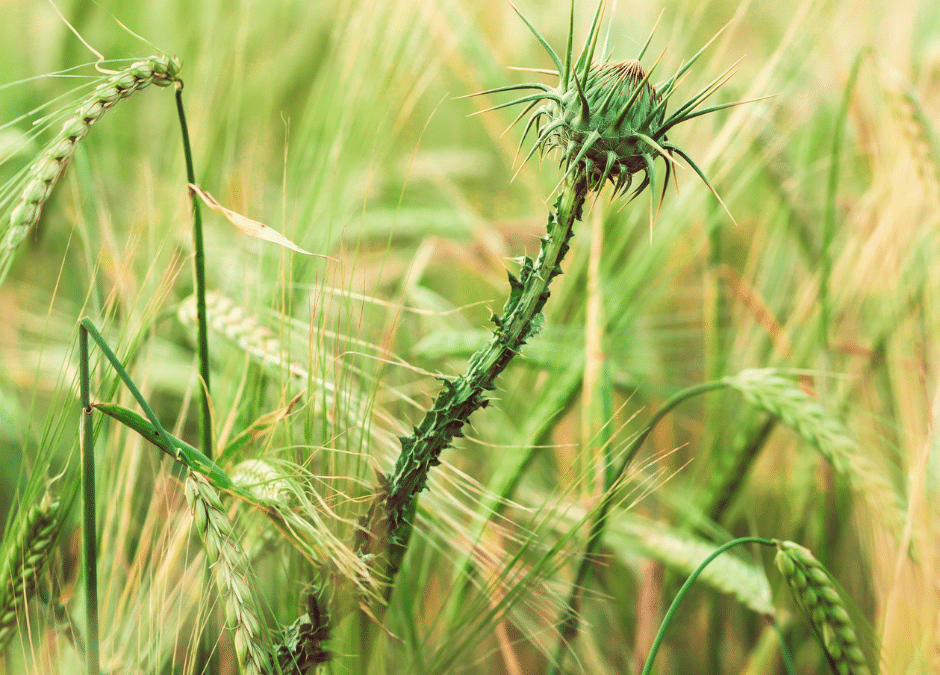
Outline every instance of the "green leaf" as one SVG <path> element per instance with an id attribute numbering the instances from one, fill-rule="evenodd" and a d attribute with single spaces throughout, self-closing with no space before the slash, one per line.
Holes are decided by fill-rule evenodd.
<path id="1" fill-rule="evenodd" d="M 218 466 L 197 449 L 182 440 L 170 435 L 170 439 L 176 447 L 168 448 L 152 424 L 147 420 L 137 413 L 121 405 L 100 403 L 91 406 L 128 427 L 139 434 L 152 444 L 189 469 L 206 476 L 212 485 L 218 489 L 239 493 L 243 492 L 231 480 Z"/>

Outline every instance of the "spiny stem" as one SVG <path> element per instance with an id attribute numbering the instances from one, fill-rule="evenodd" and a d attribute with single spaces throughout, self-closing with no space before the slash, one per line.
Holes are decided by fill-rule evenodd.
<path id="1" fill-rule="evenodd" d="M 391 477 L 382 477 L 382 491 L 370 510 L 359 546 L 360 550 L 382 552 L 386 560 L 386 583 L 392 584 L 409 544 L 413 516 L 419 494 L 426 486 L 430 468 L 440 463 L 439 456 L 455 437 L 463 436 L 462 429 L 472 413 L 488 404 L 486 393 L 495 389 L 494 381 L 526 342 L 540 330 L 542 310 L 549 296 L 548 287 L 554 277 L 561 273 L 560 263 L 567 252 L 574 222 L 579 220 L 588 189 L 588 176 L 580 166 L 570 177 L 554 205 L 537 259 L 524 258 L 519 279 L 509 272 L 510 294 L 501 317 L 494 315 L 490 319 L 497 325 L 491 342 L 472 357 L 465 374 L 454 379 L 441 377 L 443 389 L 412 435 L 401 438 L 402 450 Z"/>
<path id="2" fill-rule="evenodd" d="M 83 557 L 86 597 L 86 626 L 87 636 L 85 653 L 87 675 L 99 675 L 99 640 L 98 619 L 96 553 L 95 484 L 94 435 L 91 415 L 88 331 L 84 324 L 79 329 L 80 379 L 82 446 L 83 528 Z"/>

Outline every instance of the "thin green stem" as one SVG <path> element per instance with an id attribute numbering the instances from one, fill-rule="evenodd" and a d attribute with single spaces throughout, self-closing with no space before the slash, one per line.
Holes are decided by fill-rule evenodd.
<path id="1" fill-rule="evenodd" d="M 87 675 L 99 675 L 99 636 L 97 591 L 96 510 L 94 441 L 94 433 L 91 415 L 88 331 L 83 324 L 79 329 L 81 417 L 82 442 L 83 534 L 83 556 L 86 597 L 86 628 L 87 636 L 85 654 Z"/>
<path id="2" fill-rule="evenodd" d="M 90 334 L 142 409 L 150 422 L 159 439 L 163 443 L 164 449 L 189 468 L 203 473 L 207 472 L 216 478 L 221 477 L 231 483 L 209 458 L 201 455 L 180 443 L 174 441 L 172 436 L 163 428 L 152 409 L 135 384 L 118 358 L 88 317 L 79 320 L 87 343 L 87 334 Z M 217 651 L 207 646 L 204 656 L 213 666 L 217 665 Z M 90 396 L 87 402 L 82 401 L 87 411 L 86 416 L 90 416 Z M 209 634 L 217 634 L 210 624 Z M 217 668 L 209 672 L 218 672 Z M 211 622 L 216 623 L 214 617 Z"/>
<path id="3" fill-rule="evenodd" d="M 194 272 L 196 296 L 196 311 L 199 373 L 202 382 L 201 393 L 201 405 L 199 422 L 202 453 L 211 460 L 213 454 L 213 434 L 211 420 L 209 355 L 206 300 L 205 265 L 205 252 L 201 214 L 199 198 L 191 191 L 193 222 L 194 254 Z M 177 106 L 182 136 L 188 184 L 196 184 L 191 148 L 182 99 L 182 83 L 178 81 L 176 95 Z"/>
<path id="4" fill-rule="evenodd" d="M 592 561 L 600 550 L 609 512 L 617 493 L 613 486 L 622 477 L 640 449 L 659 421 L 681 403 L 698 395 L 723 388 L 727 385 L 722 381 L 714 381 L 687 388 L 677 393 L 667 400 L 651 419 L 643 431 L 631 442 L 621 463 L 614 475 L 614 482 L 607 486 L 607 490 L 601 501 L 598 511 L 592 522 L 586 548 L 581 560 L 563 616 L 559 622 L 561 632 L 555 654 L 547 670 L 547 675 L 554 675 L 561 667 L 565 652 L 565 645 L 569 645 L 578 635 L 578 607 L 580 603 L 581 593 L 586 584 Z"/>
<path id="5" fill-rule="evenodd" d="M 689 577 L 678 593 L 664 617 L 652 646 L 641 675 L 649 675 L 651 671 L 653 662 L 665 635 L 667 629 L 678 609 L 679 605 L 705 567 L 728 550 L 739 545 L 754 543 L 774 547 L 778 546 L 775 541 L 756 537 L 745 537 L 734 540 L 723 545 L 705 559 Z"/>

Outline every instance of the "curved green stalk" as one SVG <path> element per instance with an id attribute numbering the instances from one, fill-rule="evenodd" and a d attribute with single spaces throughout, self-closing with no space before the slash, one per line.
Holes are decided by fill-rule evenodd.
<path id="1" fill-rule="evenodd" d="M 564 613 L 558 624 L 561 628 L 558 646 L 547 671 L 550 675 L 558 672 L 564 655 L 564 648 L 576 638 L 578 629 L 577 612 L 582 591 L 585 586 L 592 561 L 596 559 L 601 546 L 609 512 L 617 492 L 613 488 L 617 481 L 623 476 L 643 444 L 660 420 L 668 414 L 681 403 L 696 396 L 728 386 L 722 381 L 714 381 L 687 388 L 675 394 L 660 407 L 640 434 L 636 436 L 629 446 L 624 457 L 616 471 L 612 473 L 612 478 L 601 501 L 596 515 L 591 524 L 588 541 L 578 569 Z"/>
<path id="2" fill-rule="evenodd" d="M 80 391 L 82 411 L 81 423 L 82 437 L 83 537 L 83 560 L 85 579 L 86 601 L 86 629 L 87 635 L 85 651 L 86 671 L 88 675 L 99 675 L 99 632 L 98 621 L 96 549 L 94 430 L 91 419 L 90 382 L 88 342 L 88 331 L 83 323 L 79 332 L 80 368 Z"/>
<path id="3" fill-rule="evenodd" d="M 206 301 L 205 274 L 205 256 L 203 232 L 199 197 L 190 190 L 193 218 L 194 258 L 194 273 L 196 294 L 198 359 L 201 382 L 201 406 L 199 422 L 202 453 L 211 460 L 213 454 L 213 435 L 211 419 L 209 355 Z M 176 100 L 182 136 L 188 184 L 196 184 L 189 137 L 182 99 L 182 82 L 177 82 Z"/>
<path id="4" fill-rule="evenodd" d="M 196 303 L 198 361 L 201 384 L 200 388 L 200 403 L 199 430 L 203 455 L 211 461 L 213 454 L 213 436 L 210 397 L 210 377 L 205 279 L 205 254 L 201 212 L 198 196 L 190 189 L 193 219 L 194 264 L 194 276 Z M 196 184 L 191 148 L 182 99 L 182 82 L 176 82 L 176 96 L 187 174 L 187 183 L 192 186 Z M 212 648 L 210 635 L 216 633 L 217 617 L 212 613 L 201 646 L 202 658 L 208 659 L 208 672 L 212 675 L 217 675 L 220 671 L 218 651 Z M 210 583 L 209 588 L 215 589 Z M 215 604 L 213 597 L 211 604 Z"/>
<path id="5" fill-rule="evenodd" d="M 775 541 L 756 537 L 744 537 L 729 542 L 721 546 L 707 558 L 700 565 L 689 577 L 678 593 L 662 621 L 659 630 L 651 648 L 641 675 L 647 675 L 651 672 L 653 661 L 664 638 L 665 632 L 678 609 L 680 603 L 698 577 L 708 564 L 728 550 L 739 545 L 753 543 L 774 547 L 778 546 Z"/>

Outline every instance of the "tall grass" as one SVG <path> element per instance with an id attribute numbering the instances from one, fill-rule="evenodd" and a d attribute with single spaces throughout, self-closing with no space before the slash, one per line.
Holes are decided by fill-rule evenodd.
<path id="1" fill-rule="evenodd" d="M 939 15 L 931 2 L 895 6 L 889 23 L 872 3 L 666 3 L 654 45 L 669 46 L 660 68 L 672 73 L 730 19 L 731 23 L 681 87 L 694 93 L 743 56 L 723 101 L 780 93 L 775 99 L 694 120 L 669 134 L 701 164 L 738 224 L 734 225 L 690 170 L 666 196 L 650 238 L 648 204 L 589 202 L 551 296 L 543 329 L 500 376 L 492 402 L 442 456 L 417 507 L 413 536 L 390 596 L 370 572 L 372 560 L 353 546 L 360 522 L 439 387 L 434 375 L 455 376 L 489 337 L 489 315 L 504 305 L 514 258 L 537 253 L 550 193 L 561 177 L 552 161 L 530 162 L 514 181 L 512 112 L 466 117 L 488 103 L 452 97 L 535 78 L 504 66 L 555 67 L 502 0 L 309 3 L 106 6 L 153 47 L 128 34 L 97 4 L 76 0 L 58 7 L 85 39 L 110 60 L 163 52 L 180 58 L 198 183 L 229 207 L 278 229 L 304 249 L 333 257 L 311 260 L 245 239 L 213 214 L 205 222 L 215 461 L 255 502 L 223 494 L 220 503 L 242 550 L 267 649 L 283 673 L 331 659 L 321 672 L 518 673 L 567 672 L 640 672 L 664 612 L 687 574 L 721 544 L 743 535 L 792 541 L 810 550 L 840 584 L 863 649 L 880 644 L 884 674 L 938 671 L 936 392 L 938 259 L 935 157 Z M 198 446 L 198 398 L 188 195 L 173 101 L 150 91 L 114 107 L 83 139 L 0 287 L 0 449 L 10 470 L 0 473 L 4 561 L 49 488 L 66 516 L 36 586 L 9 585 L 20 599 L 0 673 L 81 672 L 85 599 L 79 569 L 77 319 L 92 315 L 172 435 Z M 200 635 L 227 622 L 203 572 L 208 552 L 191 526 L 181 469 L 131 430 L 96 413 L 101 661 L 105 672 L 203 673 Z M 767 553 L 716 559 L 697 581 L 660 647 L 654 673 L 824 672 L 830 663 Z M 59 129 L 33 120 L 63 121 L 98 74 L 91 56 L 47 4 L 19 0 L 0 23 L 0 184 L 12 185 Z M 617 57 L 633 58 L 655 23 L 661 6 L 636 4 L 614 11 L 610 43 Z M 725 385 L 682 403 L 651 427 L 627 476 L 608 491 L 608 476 L 670 396 L 710 381 Z M 516 4 L 557 48 L 568 33 L 568 2 Z M 111 371 L 92 356 L 92 399 L 135 407 Z M 216 632 L 220 672 L 238 672 L 238 629 Z M 855 56 L 869 44 L 873 47 L 842 107 Z M 596 5 L 575 7 L 576 49 Z M 602 508 L 610 509 L 598 550 L 586 542 Z M 0 193 L 7 216 L 14 197 Z"/>

